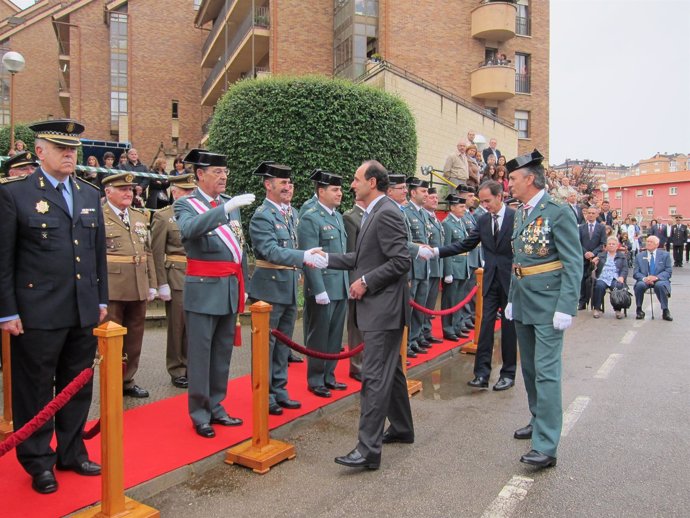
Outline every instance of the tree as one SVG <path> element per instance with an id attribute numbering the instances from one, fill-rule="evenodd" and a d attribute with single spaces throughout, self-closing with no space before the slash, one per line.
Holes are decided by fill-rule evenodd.
<path id="1" fill-rule="evenodd" d="M 26 150 L 33 152 L 34 146 L 34 132 L 28 128 L 28 126 L 20 124 L 15 124 L 14 126 L 15 140 L 22 140 L 26 145 Z M 10 130 L 9 126 L 0 128 L 0 148 L 2 156 L 7 156 L 9 152 L 10 142 Z"/>
<path id="2" fill-rule="evenodd" d="M 347 193 L 357 167 L 366 159 L 377 159 L 389 170 L 414 175 L 416 161 L 417 143 L 414 119 L 406 104 L 398 98 L 381 90 L 347 81 L 316 76 L 293 77 L 279 76 L 268 78 L 246 80 L 234 84 L 218 103 L 209 133 L 209 150 L 228 155 L 229 191 L 233 193 L 254 192 L 260 199 L 264 194 L 262 183 L 252 172 L 262 161 L 271 160 L 292 167 L 295 186 L 293 205 L 298 208 L 315 192 L 309 176 L 316 167 L 343 175 L 343 191 Z M 246 227 L 254 210 L 255 206 L 243 210 L 243 220 Z M 348 194 L 343 207 L 351 205 L 351 198 Z"/>

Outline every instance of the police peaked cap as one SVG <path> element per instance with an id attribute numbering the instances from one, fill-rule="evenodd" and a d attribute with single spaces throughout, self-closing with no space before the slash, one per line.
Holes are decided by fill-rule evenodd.
<path id="1" fill-rule="evenodd" d="M 77 147 L 81 146 L 80 136 L 85 128 L 81 123 L 70 119 L 59 119 L 37 122 L 28 126 L 36 133 L 35 138 L 46 140 L 61 146 L 72 147 Z"/>
<path id="2" fill-rule="evenodd" d="M 252 174 L 257 176 L 261 176 L 265 178 L 277 178 L 290 179 L 291 177 L 292 171 L 290 167 L 286 165 L 279 164 L 273 161 L 264 161 L 254 170 Z"/>
<path id="3" fill-rule="evenodd" d="M 511 160 L 506 163 L 506 168 L 509 174 L 514 171 L 528 166 L 541 164 L 544 158 L 538 150 L 534 149 L 531 153 L 521 155 Z"/>
<path id="4" fill-rule="evenodd" d="M 171 176 L 169 179 L 170 184 L 177 187 L 181 189 L 190 190 L 196 188 L 196 185 L 194 181 L 194 174 L 183 174 L 185 175 Z"/>
<path id="5" fill-rule="evenodd" d="M 429 182 L 416 177 L 411 177 L 407 178 L 406 182 L 410 188 L 428 188 L 429 186 Z"/>
<path id="6" fill-rule="evenodd" d="M 12 157 L 8 159 L 3 162 L 1 170 L 6 173 L 11 169 L 14 168 L 22 167 L 27 165 L 38 166 L 38 163 L 35 158 L 35 155 L 28 151 L 24 151 L 16 154 Z"/>

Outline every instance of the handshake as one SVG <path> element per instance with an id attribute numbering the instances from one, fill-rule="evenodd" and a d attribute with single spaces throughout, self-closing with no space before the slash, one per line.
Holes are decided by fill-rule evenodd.
<path id="1" fill-rule="evenodd" d="M 327 268 L 328 264 L 328 258 L 326 253 L 319 247 L 304 251 L 303 261 L 304 265 L 314 268 L 319 269 L 323 269 Z"/>
<path id="2" fill-rule="evenodd" d="M 435 257 L 439 256 L 438 248 L 433 248 L 428 245 L 420 245 L 417 257 L 422 259 L 426 261 Z"/>

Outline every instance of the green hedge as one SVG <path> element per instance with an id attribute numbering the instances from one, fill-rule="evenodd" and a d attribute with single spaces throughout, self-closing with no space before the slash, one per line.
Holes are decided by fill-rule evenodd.
<path id="1" fill-rule="evenodd" d="M 15 124 L 15 140 L 22 140 L 26 145 L 26 149 L 33 153 L 34 149 L 34 132 L 28 128 L 28 126 L 21 124 Z M 9 151 L 10 141 L 10 130 L 9 125 L 0 129 L 0 155 L 7 156 Z"/>
<path id="2" fill-rule="evenodd" d="M 259 178 L 250 174 L 261 161 L 271 160 L 288 165 L 293 169 L 295 188 L 293 204 L 297 208 L 313 194 L 313 185 L 308 178 L 313 169 L 320 168 L 343 175 L 346 193 L 359 164 L 368 159 L 377 159 L 390 170 L 413 175 L 416 163 L 417 143 L 414 119 L 406 104 L 400 99 L 379 89 L 342 80 L 335 80 L 317 76 L 290 77 L 278 76 L 269 78 L 242 81 L 233 85 L 218 103 L 209 133 L 209 150 L 228 155 L 229 173 L 228 190 L 230 194 L 253 192 L 262 200 L 265 193 Z M 242 213 L 245 226 L 256 205 Z M 349 194 L 344 198 L 343 208 L 351 206 L 352 200 Z"/>

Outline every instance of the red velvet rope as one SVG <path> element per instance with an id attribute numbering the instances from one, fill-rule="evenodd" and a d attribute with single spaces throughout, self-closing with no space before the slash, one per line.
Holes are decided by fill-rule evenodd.
<path id="1" fill-rule="evenodd" d="M 13 433 L 10 437 L 0 444 L 0 457 L 10 451 L 29 437 L 41 427 L 61 409 L 92 379 L 94 372 L 94 368 L 90 367 L 85 369 L 78 375 L 51 401 L 34 417 L 18 430 Z"/>
<path id="2" fill-rule="evenodd" d="M 286 335 L 278 330 L 272 329 L 271 333 L 275 338 L 289 347 L 305 355 L 316 358 L 326 360 L 337 360 L 349 358 L 358 354 L 364 349 L 364 343 L 359 344 L 357 347 L 346 352 L 336 354 L 332 353 L 325 353 L 309 349 L 293 341 Z"/>
<path id="3" fill-rule="evenodd" d="M 445 316 L 453 313 L 459 310 L 471 300 L 474 296 L 478 290 L 478 286 L 475 285 L 469 293 L 467 297 L 461 301 L 454 307 L 443 310 L 432 310 L 418 304 L 412 299 L 410 299 L 409 304 L 416 310 L 428 315 Z"/>

